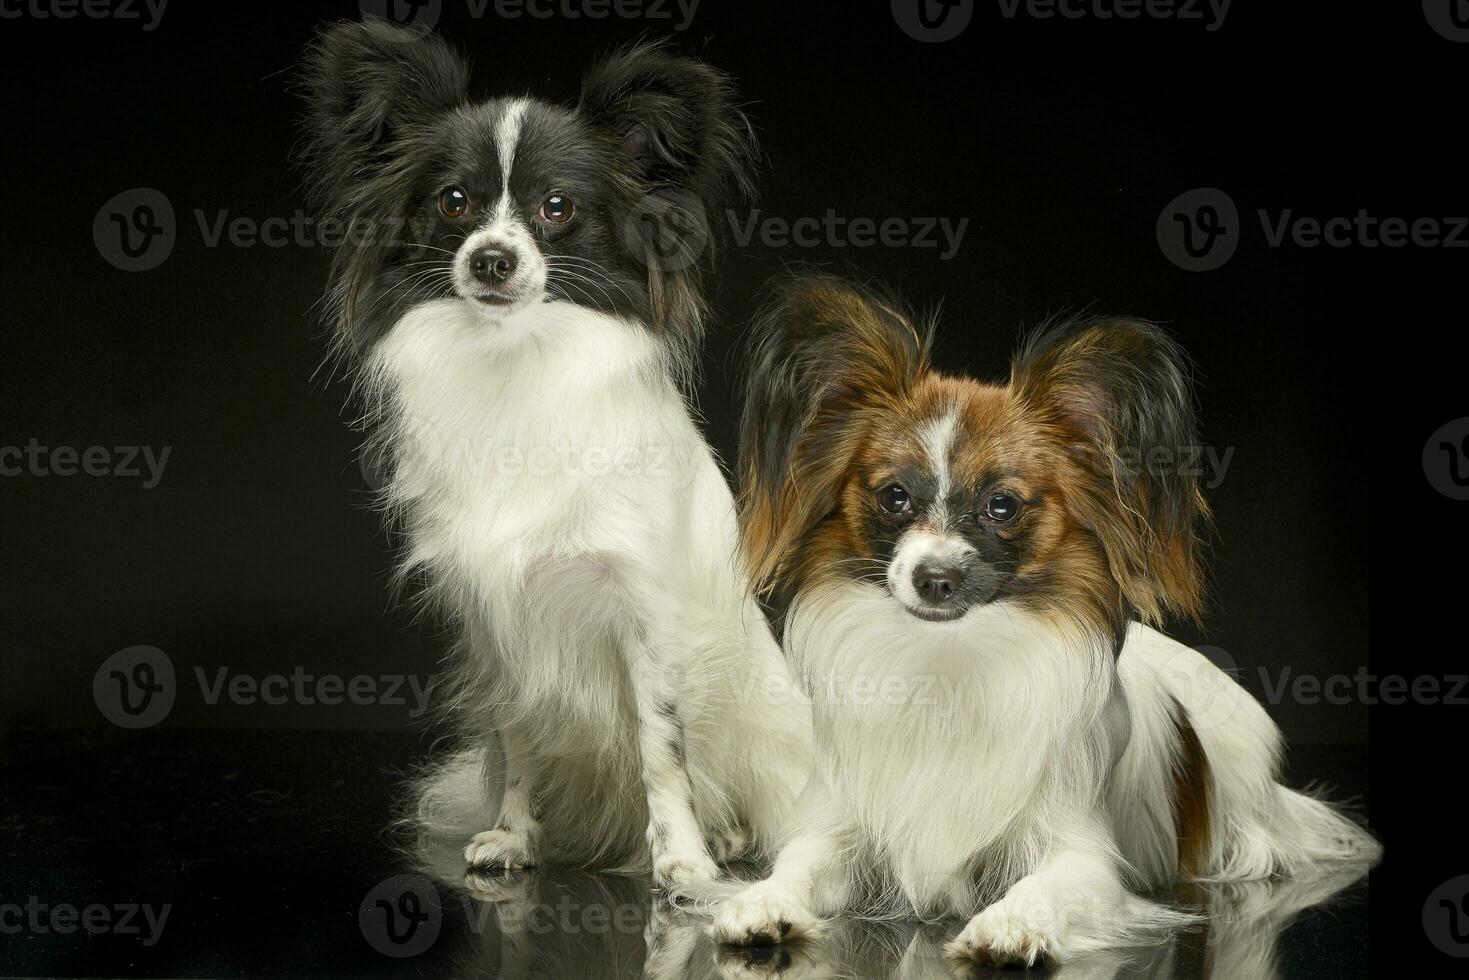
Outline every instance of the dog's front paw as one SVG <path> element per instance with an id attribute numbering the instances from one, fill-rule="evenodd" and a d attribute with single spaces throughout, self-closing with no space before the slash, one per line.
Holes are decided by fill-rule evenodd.
<path id="1" fill-rule="evenodd" d="M 496 904 L 527 901 L 535 885 L 536 873 L 532 870 L 512 870 L 471 866 L 466 871 L 462 880 L 471 898 L 481 902 Z"/>
<path id="2" fill-rule="evenodd" d="M 995 903 L 974 916 L 956 938 L 946 945 L 945 951 L 952 959 L 999 967 L 1030 967 L 1056 958 L 1061 944 L 1058 918 L 1049 903 L 1039 901 L 1019 902 L 1008 898 Z"/>
<path id="3" fill-rule="evenodd" d="M 505 829 L 496 829 L 476 834 L 465 849 L 464 858 L 470 868 L 513 871 L 535 868 L 538 857 L 536 843 L 531 834 Z"/>
<path id="4" fill-rule="evenodd" d="M 653 862 L 653 878 L 655 886 L 667 890 L 698 882 L 719 880 L 720 869 L 706 852 L 698 851 L 682 853 L 668 851 L 655 855 Z"/>
<path id="5" fill-rule="evenodd" d="M 810 913 L 803 898 L 787 890 L 758 882 L 722 903 L 710 927 L 711 936 L 717 943 L 733 946 L 768 946 L 803 937 L 811 937 L 820 933 L 821 921 Z"/>

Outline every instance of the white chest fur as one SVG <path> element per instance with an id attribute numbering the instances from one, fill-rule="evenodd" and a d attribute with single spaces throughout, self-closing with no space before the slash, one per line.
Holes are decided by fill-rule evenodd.
<path id="1" fill-rule="evenodd" d="M 1097 716 L 1096 692 L 1109 690 L 1107 661 L 1081 654 L 1051 627 L 1019 608 L 1003 604 L 973 610 L 958 623 L 921 623 L 873 585 L 847 584 L 806 595 L 791 614 L 786 645 L 812 692 L 822 770 L 836 804 L 881 872 L 924 915 L 973 909 L 975 892 L 986 886 L 976 875 L 1004 881 L 1040 842 L 1033 838 L 1053 810 L 1097 786 L 1096 761 L 1075 734 Z"/>
<path id="2" fill-rule="evenodd" d="M 702 445 L 679 395 L 663 374 L 655 341 L 639 326 L 565 304 L 541 304 L 517 315 L 515 325 L 487 323 L 458 300 L 424 305 L 405 316 L 379 347 L 374 373 L 384 392 L 395 468 L 388 501 L 403 513 L 410 535 L 409 566 L 429 568 L 431 576 L 475 590 L 517 590 L 540 563 L 628 550 L 629 538 L 657 527 L 670 532 L 681 518 L 677 504 L 699 462 Z M 495 595 L 462 596 L 494 606 Z"/>

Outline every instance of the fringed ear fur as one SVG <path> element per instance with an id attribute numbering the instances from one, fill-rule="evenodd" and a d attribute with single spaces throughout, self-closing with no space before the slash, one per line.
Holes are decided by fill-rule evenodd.
<path id="1" fill-rule="evenodd" d="M 469 79 L 468 64 L 451 46 L 435 35 L 410 30 L 377 18 L 358 22 L 344 21 L 327 26 L 307 49 L 296 84 L 306 104 L 305 139 L 301 153 L 312 197 L 325 208 L 339 208 L 351 201 L 348 189 L 379 161 L 389 143 L 410 123 L 423 122 L 465 100 Z"/>
<path id="2" fill-rule="evenodd" d="M 1187 358 L 1182 349 L 1157 326 L 1133 320 L 1095 319 L 1043 328 L 1023 346 L 1012 368 L 1011 386 L 1020 400 L 1067 450 L 1067 459 L 1079 469 L 1064 490 L 1080 521 L 1097 535 L 1122 595 L 1138 618 L 1156 625 L 1170 612 L 1196 618 L 1201 610 L 1204 584 L 1199 559 L 1201 532 L 1210 518 L 1192 463 L 1200 446 Z"/>
<path id="3" fill-rule="evenodd" d="M 726 74 L 696 59 L 679 56 L 662 43 L 640 43 L 623 49 L 597 63 L 585 76 L 578 110 L 605 136 L 618 162 L 615 168 L 631 211 L 624 230 L 627 246 L 640 256 L 647 273 L 654 323 L 673 341 L 683 380 L 691 380 L 694 353 L 700 346 L 707 309 L 702 281 L 717 249 L 722 209 L 752 196 L 754 162 L 758 152 L 753 130 L 740 108 L 734 83 Z"/>
<path id="4" fill-rule="evenodd" d="M 805 275 L 779 283 L 752 327 L 752 352 L 747 364 L 738 467 L 745 552 L 754 584 L 763 593 L 778 587 L 794 551 L 834 508 L 843 481 L 870 423 L 892 398 L 901 398 L 927 370 L 931 337 L 895 302 L 855 283 L 834 277 Z"/>

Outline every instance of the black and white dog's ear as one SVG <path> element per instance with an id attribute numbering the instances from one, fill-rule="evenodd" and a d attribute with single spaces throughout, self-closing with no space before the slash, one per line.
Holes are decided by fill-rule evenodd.
<path id="1" fill-rule="evenodd" d="M 745 392 L 739 447 L 741 523 L 749 572 L 760 591 L 782 590 L 793 584 L 783 581 L 789 561 L 807 535 L 837 506 L 842 487 L 872 422 L 883 417 L 929 371 L 932 330 L 905 311 L 895 299 L 860 284 L 825 274 L 806 274 L 779 281 L 752 327 L 750 354 L 745 367 Z"/>
<path id="2" fill-rule="evenodd" d="M 298 83 L 306 103 L 304 159 L 313 194 L 330 199 L 338 198 L 350 180 L 359 179 L 384 155 L 389 144 L 411 124 L 428 121 L 465 99 L 470 71 L 466 62 L 451 46 L 435 35 L 404 28 L 378 18 L 358 22 L 344 21 L 327 26 L 306 50 Z"/>
<path id="3" fill-rule="evenodd" d="M 731 196 L 751 193 L 751 166 L 755 153 L 755 139 L 748 121 L 738 105 L 736 88 L 728 75 L 698 60 L 673 53 L 665 44 L 644 42 L 617 51 L 594 65 L 583 78 L 579 109 L 616 144 L 626 165 L 624 171 L 635 178 L 643 191 L 677 188 L 697 196 L 710 209 Z"/>

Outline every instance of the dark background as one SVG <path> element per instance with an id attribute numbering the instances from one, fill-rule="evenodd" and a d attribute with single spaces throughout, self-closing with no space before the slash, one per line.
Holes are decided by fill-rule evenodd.
<path id="1" fill-rule="evenodd" d="M 1309 6 L 1236 0 L 1218 32 L 1199 22 L 1005 19 L 987 2 L 959 40 L 922 45 L 897 29 L 886 0 L 821 4 L 705 1 L 675 43 L 736 75 L 767 152 L 758 205 L 770 216 L 969 218 L 959 255 L 942 262 L 937 249 L 731 247 L 724 253 L 700 405 L 714 446 L 731 458 L 733 353 L 762 283 L 786 262 L 851 263 L 924 306 L 942 301 L 941 365 L 997 375 L 1022 327 L 1067 307 L 1143 316 L 1167 323 L 1197 361 L 1204 441 L 1234 453 L 1223 484 L 1209 491 L 1219 529 L 1210 567 L 1215 601 L 1203 629 L 1178 635 L 1222 650 L 1257 696 L 1269 675 L 1462 672 L 1461 574 L 1439 563 L 1462 548 L 1462 508 L 1427 485 L 1419 455 L 1434 428 L 1464 413 L 1462 312 L 1426 308 L 1425 285 L 1462 279 L 1464 251 L 1267 246 L 1255 210 L 1306 216 L 1464 214 L 1453 135 L 1469 48 L 1433 34 L 1416 3 L 1361 16 Z M 4 113 L 0 445 L 170 447 L 168 466 L 154 490 L 126 477 L 0 477 L 0 718 L 4 730 L 107 727 L 91 698 L 92 674 L 115 651 L 141 643 L 165 650 L 181 675 L 179 700 L 163 728 L 423 728 L 403 707 L 207 705 L 193 671 L 432 675 L 443 644 L 437 630 L 389 601 L 390 546 L 368 504 L 343 384 L 319 370 L 325 349 L 313 309 L 325 281 L 326 248 L 206 246 L 195 215 L 289 219 L 305 206 L 289 159 L 296 136 L 288 72 L 318 23 L 359 14 L 357 3 L 225 4 L 172 0 L 156 30 L 116 20 L 0 19 Z M 1463 708 L 1373 708 L 1374 822 L 1389 838 L 1389 883 L 1410 885 L 1391 922 L 1418 935 L 1422 895 L 1464 863 L 1462 843 L 1444 844 L 1433 828 L 1458 826 L 1440 774 L 1419 775 L 1421 759 L 1463 760 Z M 669 21 L 473 18 L 449 0 L 439 28 L 475 57 L 477 87 L 571 100 L 589 58 L 625 38 L 669 35 Z M 1154 235 L 1159 212 L 1179 193 L 1207 185 L 1227 191 L 1244 219 L 1238 254 L 1218 271 L 1189 273 L 1168 262 Z M 178 245 L 158 269 L 128 274 L 100 257 L 91 226 L 104 201 L 135 186 L 162 190 L 177 211 Z M 1306 704 L 1288 697 L 1269 707 L 1292 741 L 1366 743 L 1369 706 Z M 1391 862 L 1395 831 L 1438 847 L 1422 877 Z M 1381 562 L 1369 604 L 1369 555 Z M 1375 317 L 1369 305 L 1385 289 L 1391 302 Z"/>
<path id="2" fill-rule="evenodd" d="M 787 261 L 853 264 L 924 306 L 944 302 L 939 362 L 953 369 L 999 374 L 1022 327 L 1068 307 L 1144 316 L 1169 324 L 1198 363 L 1204 442 L 1235 455 L 1212 499 L 1219 521 L 1212 571 L 1216 600 L 1202 638 L 1236 661 L 1258 694 L 1258 667 L 1326 676 L 1367 664 L 1367 553 L 1351 534 L 1370 498 L 1356 449 L 1370 406 L 1357 396 L 1371 353 L 1358 345 L 1322 346 L 1322 337 L 1360 329 L 1366 317 L 1352 250 L 1266 248 L 1254 208 L 1326 217 L 1363 207 L 1368 162 L 1341 138 L 1361 110 L 1345 86 L 1323 93 L 1319 65 L 1293 57 L 1316 24 L 1239 3 L 1217 33 L 1196 22 L 1079 23 L 1001 19 L 987 3 L 962 37 L 942 46 L 910 40 L 883 3 L 751 5 L 706 0 L 678 43 L 738 77 L 767 152 L 758 205 L 769 215 L 970 219 L 959 253 L 945 262 L 939 248 L 730 248 L 724 258 L 701 404 L 714 446 L 732 459 L 731 352 L 763 282 Z M 12 48 L 10 223 L 0 259 L 8 279 L 5 444 L 172 447 L 160 485 L 119 477 L 5 478 L 9 583 L 4 719 L 19 726 L 95 724 L 90 677 L 113 651 L 142 643 L 165 650 L 182 676 L 172 724 L 323 727 L 403 724 L 402 712 L 209 706 L 197 694 L 193 668 L 272 673 L 432 673 L 439 643 L 386 607 L 390 556 L 357 461 L 343 384 L 327 383 L 319 325 L 312 315 L 329 260 L 325 247 L 208 246 L 198 219 L 290 217 L 304 206 L 289 158 L 297 135 L 288 71 L 321 20 L 356 13 L 356 5 L 173 3 L 153 32 L 119 21 L 5 22 Z M 581 71 L 598 50 L 641 33 L 669 34 L 667 22 L 473 19 L 450 1 L 439 26 L 475 58 L 479 88 L 574 99 Z M 1190 274 L 1170 264 L 1155 239 L 1155 221 L 1170 199 L 1200 185 L 1225 189 L 1241 209 L 1246 239 L 1222 270 Z M 163 191 L 177 212 L 178 245 L 154 271 L 125 273 L 103 261 L 92 238 L 92 217 L 112 195 L 141 185 Z M 1295 740 L 1364 741 L 1364 706 L 1300 705 L 1285 700 L 1276 715 Z M 1244 91 L 1222 66 L 1273 65 L 1269 90 Z"/>

